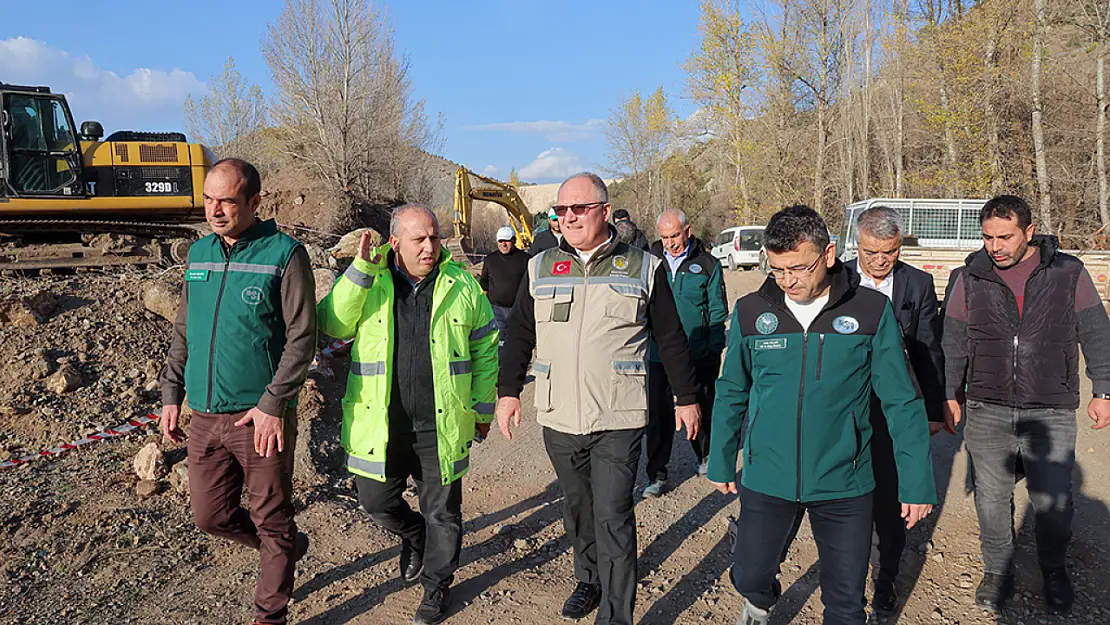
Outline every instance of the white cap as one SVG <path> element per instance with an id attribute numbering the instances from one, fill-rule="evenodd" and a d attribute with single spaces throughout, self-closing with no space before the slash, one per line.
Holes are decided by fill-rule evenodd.
<path id="1" fill-rule="evenodd" d="M 496 235 L 496 241 L 508 241 L 515 240 L 515 236 L 514 232 L 511 227 L 506 226 L 498 229 Z"/>

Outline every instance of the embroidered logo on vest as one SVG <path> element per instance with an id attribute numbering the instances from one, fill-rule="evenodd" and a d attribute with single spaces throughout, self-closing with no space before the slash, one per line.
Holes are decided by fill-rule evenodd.
<path id="1" fill-rule="evenodd" d="M 779 323 L 777 316 L 773 313 L 769 312 L 765 312 L 758 317 L 755 324 L 757 331 L 763 334 L 770 334 L 776 331 Z"/>
<path id="2" fill-rule="evenodd" d="M 263 294 L 261 288 L 254 286 L 249 286 L 244 289 L 241 294 L 242 300 L 249 305 L 256 306 L 262 302 Z"/>

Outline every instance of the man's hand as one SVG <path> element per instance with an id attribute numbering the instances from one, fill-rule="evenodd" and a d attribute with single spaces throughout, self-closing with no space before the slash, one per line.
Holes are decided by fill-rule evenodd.
<path id="1" fill-rule="evenodd" d="M 694 440 L 697 436 L 699 430 L 701 417 L 700 406 L 697 403 L 688 405 L 676 407 L 675 432 L 680 431 L 685 424 L 687 431 L 686 440 Z"/>
<path id="2" fill-rule="evenodd" d="M 380 255 L 374 255 L 374 247 L 370 231 L 366 231 L 361 235 L 358 252 L 358 258 L 373 264 L 380 262 Z"/>
<path id="3" fill-rule="evenodd" d="M 278 417 L 266 414 L 256 407 L 249 410 L 246 415 L 233 425 L 240 427 L 254 422 L 254 443 L 256 453 L 263 457 L 270 457 L 284 450 L 282 419 Z"/>
<path id="4" fill-rule="evenodd" d="M 723 494 L 738 494 L 737 486 L 735 482 L 720 483 L 710 481 L 718 491 Z"/>
<path id="5" fill-rule="evenodd" d="M 943 407 L 944 423 L 944 430 L 953 435 L 957 435 L 957 427 L 961 420 L 961 402 L 958 400 L 946 400 Z"/>
<path id="6" fill-rule="evenodd" d="M 473 441 L 477 443 L 483 442 L 488 436 L 491 424 L 487 423 L 475 423 L 476 431 Z"/>
<path id="7" fill-rule="evenodd" d="M 1092 398 L 1088 406 L 1088 416 L 1095 422 L 1091 429 L 1100 430 L 1110 425 L 1110 400 L 1096 398 Z"/>
<path id="8" fill-rule="evenodd" d="M 164 405 L 162 409 L 160 424 L 161 431 L 165 442 L 181 443 L 185 440 L 185 433 L 179 428 L 180 405 Z"/>
<path id="9" fill-rule="evenodd" d="M 519 397 L 502 397 L 498 399 L 495 411 L 495 415 L 500 429 L 505 438 L 512 441 L 512 434 L 510 430 L 510 420 L 513 427 L 519 427 L 521 416 L 521 405 Z"/>
<path id="10" fill-rule="evenodd" d="M 906 522 L 906 528 L 910 529 L 925 517 L 931 513 L 933 506 L 930 504 L 910 504 L 902 503 L 902 509 L 901 516 Z"/>

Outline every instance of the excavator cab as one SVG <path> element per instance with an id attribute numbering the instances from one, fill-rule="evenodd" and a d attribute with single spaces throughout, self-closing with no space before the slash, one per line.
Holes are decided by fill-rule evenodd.
<path id="1" fill-rule="evenodd" d="M 83 196 L 80 145 L 74 131 L 74 125 L 64 97 L 44 92 L 38 88 L 26 88 L 21 90 L 5 91 L 0 104 L 0 123 L 3 131 L 0 135 L 0 196 Z"/>

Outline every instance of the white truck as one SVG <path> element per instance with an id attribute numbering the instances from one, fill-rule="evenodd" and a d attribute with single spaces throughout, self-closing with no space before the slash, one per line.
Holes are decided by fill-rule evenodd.
<path id="1" fill-rule="evenodd" d="M 858 231 L 854 228 L 859 213 L 873 206 L 887 206 L 900 212 L 906 228 L 907 243 L 903 248 L 900 259 L 933 275 L 938 298 L 942 298 L 952 270 L 963 265 L 967 256 L 982 246 L 979 213 L 986 199 L 971 199 L 874 198 L 851 204 L 847 207 L 843 227 L 837 242 L 837 254 L 843 262 L 857 256 Z M 1083 260 L 1104 301 L 1110 300 L 1110 252 L 1090 250 L 1064 250 Z"/>

